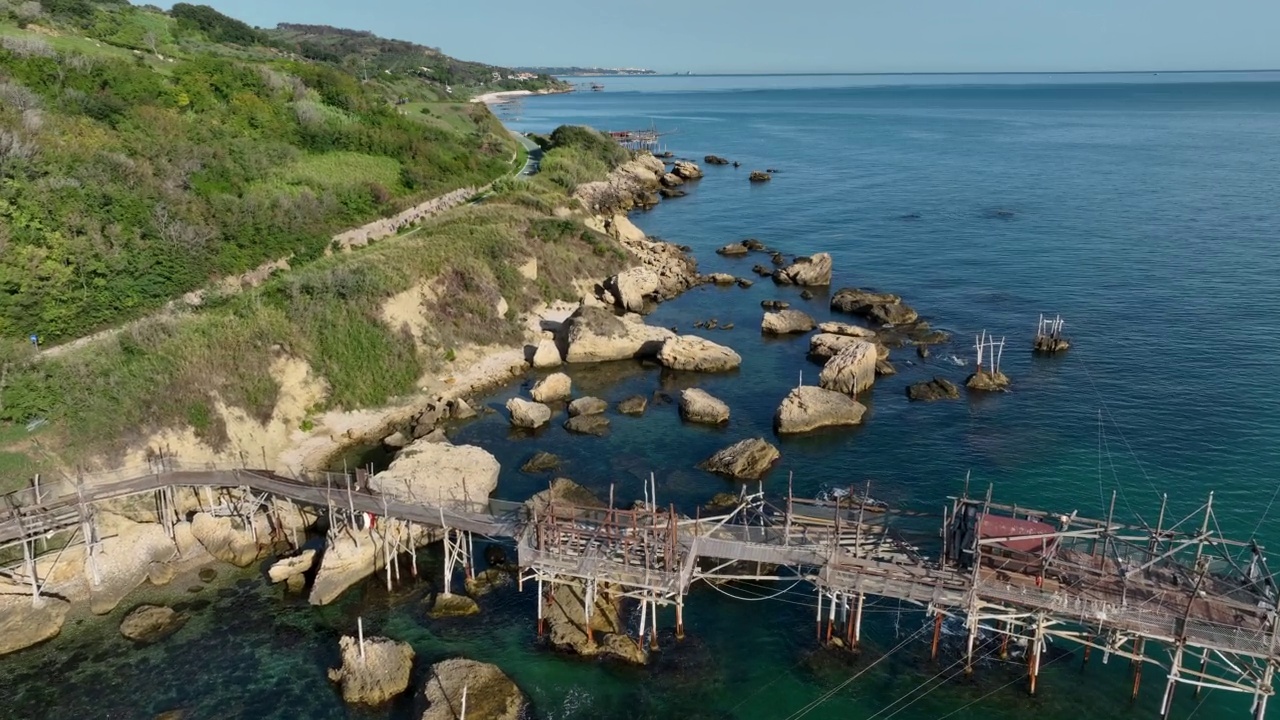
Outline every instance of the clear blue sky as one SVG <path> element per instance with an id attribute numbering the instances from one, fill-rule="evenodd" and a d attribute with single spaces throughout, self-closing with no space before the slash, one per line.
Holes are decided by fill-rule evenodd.
<path id="1" fill-rule="evenodd" d="M 328 24 L 436 46 L 456 57 L 502 65 L 559 65 L 640 66 L 675 72 L 832 72 L 1094 71 L 1149 69 L 1280 69 L 1280 0 L 611 0 L 252 0 L 202 0 L 228 14 L 260 27 L 284 22 Z"/>

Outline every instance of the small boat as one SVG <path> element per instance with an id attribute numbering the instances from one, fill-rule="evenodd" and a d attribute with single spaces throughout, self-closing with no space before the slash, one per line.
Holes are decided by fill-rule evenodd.
<path id="1" fill-rule="evenodd" d="M 592 91 L 598 92 L 604 90 L 604 85 L 600 84 L 592 83 L 590 87 Z"/>

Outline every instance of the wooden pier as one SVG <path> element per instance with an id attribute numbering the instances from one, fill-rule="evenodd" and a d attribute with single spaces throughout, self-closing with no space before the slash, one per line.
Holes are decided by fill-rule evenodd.
<path id="1" fill-rule="evenodd" d="M 38 540 L 73 531 L 92 549 L 95 539 L 94 506 L 108 500 L 154 492 L 162 521 L 177 521 L 171 492 L 176 488 L 240 489 L 240 498 L 280 498 L 342 514 L 371 513 L 438 529 L 446 544 L 445 588 L 459 564 L 470 570 L 472 535 L 515 540 L 521 585 L 537 584 L 539 631 L 546 599 L 555 584 L 580 586 L 588 620 L 601 588 L 639 603 L 639 643 L 657 647 L 658 607 L 675 607 L 676 637 L 684 636 L 684 598 L 701 582 L 798 579 L 814 587 L 818 642 L 856 648 L 861 641 L 863 609 L 868 596 L 893 599 L 919 607 L 933 619 L 932 654 L 937 657 L 943 618 L 957 618 L 965 628 L 964 670 L 973 672 L 978 635 L 1027 645 L 1027 689 L 1034 695 L 1043 653 L 1049 640 L 1070 642 L 1084 649 L 1132 661 L 1136 699 L 1144 665 L 1158 668 L 1166 682 L 1159 713 L 1167 718 L 1175 691 L 1182 686 L 1244 693 L 1252 697 L 1251 718 L 1264 718 L 1280 656 L 1275 583 L 1261 545 L 1226 538 L 1218 531 L 1212 495 L 1189 517 L 1168 518 L 1164 502 L 1154 527 L 1117 521 L 1114 494 L 1106 520 L 1086 518 L 1071 509 L 1049 511 L 996 503 L 989 488 L 980 498 L 965 492 L 945 502 L 935 547 L 923 550 L 903 540 L 895 524 L 906 516 L 852 493 L 834 499 L 768 498 L 761 492 L 745 493 L 733 511 L 712 517 L 687 517 L 657 503 L 655 482 L 646 485 L 644 502 L 623 508 L 610 501 L 594 508 L 555 500 L 529 505 L 504 501 L 407 503 L 374 494 L 346 475 L 292 479 L 252 468 L 190 469 L 168 462 L 143 476 L 64 488 L 62 492 L 28 490 L 5 497 L 0 516 L 0 547 L 23 545 L 23 567 L 39 600 L 35 560 Z M 257 512 L 252 501 L 232 512 Z"/>

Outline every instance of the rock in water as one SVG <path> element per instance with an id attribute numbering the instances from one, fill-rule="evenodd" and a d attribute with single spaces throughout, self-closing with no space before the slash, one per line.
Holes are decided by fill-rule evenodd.
<path id="1" fill-rule="evenodd" d="M 706 281 L 717 286 L 729 286 L 734 284 L 737 280 L 735 276 L 727 273 L 713 273 L 706 276 Z"/>
<path id="2" fill-rule="evenodd" d="M 451 417 L 456 420 L 464 420 L 471 419 L 477 416 L 477 412 L 462 398 L 457 398 L 450 401 L 448 405 Z"/>
<path id="3" fill-rule="evenodd" d="M 833 357 L 844 349 L 855 343 L 865 341 L 855 337 L 828 333 L 820 333 L 811 337 L 808 354 L 811 358 L 824 360 Z"/>
<path id="4" fill-rule="evenodd" d="M 721 372 L 737 369 L 741 364 L 741 356 L 732 349 L 696 336 L 685 335 L 672 338 L 665 342 L 658 354 L 658 361 L 665 367 L 676 370 L 704 372 Z"/>
<path id="5" fill-rule="evenodd" d="M 771 181 L 772 177 L 771 175 L 765 172 L 757 171 L 752 171 L 749 176 L 749 181 L 753 183 L 762 183 Z"/>
<path id="6" fill-rule="evenodd" d="M 931 380 L 917 383 L 907 387 L 907 395 L 911 401 L 934 401 L 948 399 L 958 399 L 960 395 L 957 386 L 944 378 L 936 377 Z"/>
<path id="7" fill-rule="evenodd" d="M 407 503 L 435 503 L 446 501 L 484 502 L 495 489 L 501 466 L 494 456 L 478 446 L 431 443 L 423 438 L 401 452 L 387 469 L 372 476 L 369 481 L 369 489 Z"/>
<path id="8" fill-rule="evenodd" d="M 268 576 L 272 583 L 284 582 L 296 576 L 304 574 L 313 567 L 317 551 L 311 547 L 300 551 L 295 555 L 278 559 L 268 569 Z"/>
<path id="9" fill-rule="evenodd" d="M 969 376 L 966 381 L 966 385 L 969 389 L 992 392 L 998 392 L 1007 391 L 1010 384 L 1010 379 L 1001 372 L 994 371 L 981 370 Z"/>
<path id="10" fill-rule="evenodd" d="M 716 253 L 725 256 L 740 256 L 748 254 L 751 250 L 742 242 L 727 244 L 716 250 Z"/>
<path id="11" fill-rule="evenodd" d="M 679 176 L 673 173 L 666 173 L 660 178 L 660 182 L 664 188 L 671 189 L 684 184 L 685 180 Z"/>
<path id="12" fill-rule="evenodd" d="M 728 159 L 715 155 L 707 155 L 703 158 L 705 163 L 711 165 L 728 165 L 730 161 Z"/>
<path id="13" fill-rule="evenodd" d="M 42 596 L 39 602 L 33 604 L 29 586 L 5 583 L 0 583 L 0 655 L 17 651 L 45 641 L 58 635 L 70 606 L 70 602 L 54 597 Z"/>
<path id="14" fill-rule="evenodd" d="M 531 365 L 537 369 L 543 369 L 557 367 L 562 363 L 560 352 L 554 341 L 550 339 L 542 339 L 533 354 L 531 361 Z"/>
<path id="15" fill-rule="evenodd" d="M 549 471 L 559 467 L 561 461 L 559 457 L 553 454 L 543 451 L 538 451 L 521 467 L 521 471 L 527 473 L 537 473 Z"/>
<path id="16" fill-rule="evenodd" d="M 860 316 L 880 325 L 889 324 L 897 325 L 913 323 L 919 319 L 917 312 L 903 303 L 899 296 L 887 293 L 879 293 L 856 288 L 843 288 L 836 293 L 831 302 L 831 309 Z"/>
<path id="17" fill-rule="evenodd" d="M 596 362 L 655 356 L 664 342 L 675 334 L 667 329 L 647 326 L 635 316 L 620 318 L 604 307 L 582 306 L 563 325 L 564 344 L 566 348 L 564 359 L 569 363 Z"/>
<path id="18" fill-rule="evenodd" d="M 462 658 L 454 658 L 437 663 L 431 667 L 422 687 L 421 700 L 425 706 L 420 720 L 456 720 L 460 717 L 464 691 L 466 695 L 466 717 L 470 720 L 519 720 L 526 713 L 527 701 L 519 688 L 496 666 Z"/>
<path id="19" fill-rule="evenodd" d="M 761 331 L 766 334 L 780 335 L 809 332 L 815 328 L 816 324 L 813 318 L 807 314 L 795 309 L 785 309 L 774 312 L 766 312 L 762 320 Z"/>
<path id="20" fill-rule="evenodd" d="M 618 306 L 627 311 L 640 313 L 646 311 L 652 303 L 652 298 L 658 291 L 661 281 L 657 272 L 648 266 L 639 266 L 625 270 L 605 281 L 605 288 L 611 292 L 617 301 Z"/>
<path id="21" fill-rule="evenodd" d="M 866 339 L 873 338 L 877 335 L 873 330 L 850 324 L 837 322 L 825 322 L 818 325 L 819 331 L 823 333 L 841 335 Z"/>
<path id="22" fill-rule="evenodd" d="M 521 398 L 512 398 L 506 403 L 506 407 L 510 414 L 510 421 L 513 426 L 528 429 L 536 429 L 548 423 L 552 414 L 550 408 L 541 403 L 528 401 Z"/>
<path id="23" fill-rule="evenodd" d="M 426 614 L 433 619 L 468 617 L 479 613 L 480 609 L 477 603 L 471 598 L 464 595 L 436 593 Z"/>
<path id="24" fill-rule="evenodd" d="M 777 300 L 766 300 L 761 302 L 761 306 L 764 310 L 771 311 L 785 310 L 790 307 L 788 302 Z"/>
<path id="25" fill-rule="evenodd" d="M 854 339 L 853 341 L 828 360 L 820 375 L 819 384 L 822 388 L 851 395 L 864 391 L 874 384 L 877 353 L 876 346 L 866 341 Z"/>
<path id="26" fill-rule="evenodd" d="M 1046 335 L 1041 335 L 1036 338 L 1033 345 L 1033 350 L 1038 353 L 1047 354 L 1051 354 L 1068 350 L 1070 346 L 1069 341 L 1065 338 Z"/>
<path id="27" fill-rule="evenodd" d="M 679 403 L 680 413 L 683 419 L 690 422 L 710 424 L 720 424 L 728 421 L 730 416 L 730 409 L 726 404 L 703 390 L 694 388 L 682 391 Z"/>
<path id="28" fill-rule="evenodd" d="M 571 417 L 575 417 L 585 415 L 597 415 L 602 414 L 607 410 L 608 404 L 602 399 L 588 396 L 576 399 L 569 404 L 568 409 L 568 413 Z"/>
<path id="29" fill-rule="evenodd" d="M 570 377 L 563 373 L 553 373 L 535 384 L 531 389 L 530 394 L 534 401 L 541 403 L 547 403 L 566 400 L 571 396 L 572 384 Z"/>
<path id="30" fill-rule="evenodd" d="M 589 490 L 567 478 L 560 477 L 553 479 L 547 489 L 535 494 L 523 504 L 530 513 L 545 514 L 552 503 L 573 505 L 585 507 L 605 507 L 603 503 Z"/>
<path id="31" fill-rule="evenodd" d="M 333 668 L 328 671 L 329 680 L 340 684 L 344 702 L 375 705 L 388 701 L 403 692 L 409 684 L 414 652 L 408 643 L 394 641 L 384 637 L 366 637 L 364 642 L 363 657 L 358 638 L 344 635 L 339 641 L 342 663 L 341 668 Z"/>
<path id="32" fill-rule="evenodd" d="M 759 480 L 780 458 L 779 450 L 762 438 L 752 438 L 741 441 L 719 451 L 698 466 L 699 468 L 741 480 Z"/>
<path id="33" fill-rule="evenodd" d="M 128 613 L 121 622 L 120 631 L 123 636 L 141 644 L 150 644 L 170 636 L 184 625 L 187 619 L 169 607 L 150 605 L 140 605 Z"/>
<path id="34" fill-rule="evenodd" d="M 695 180 L 703 177 L 703 173 L 699 166 L 692 162 L 685 161 L 675 162 L 672 173 L 686 180 Z"/>
<path id="35" fill-rule="evenodd" d="M 263 549 L 255 540 L 250 529 L 237 527 L 237 520 L 227 517 L 216 517 L 208 513 L 198 512 L 192 517 L 191 530 L 193 535 L 209 553 L 220 560 L 242 567 L 247 567 L 258 558 Z"/>
<path id="36" fill-rule="evenodd" d="M 465 580 L 466 591 L 472 598 L 481 597 L 502 587 L 508 586 L 514 583 L 513 574 L 509 571 L 498 568 L 490 568 L 477 574 L 472 578 Z"/>
<path id="37" fill-rule="evenodd" d="M 618 412 L 626 415 L 639 416 L 644 414 L 647 407 L 647 398 L 641 395 L 637 395 L 622 400 L 618 405 Z"/>
<path id="38" fill-rule="evenodd" d="M 572 433 L 602 437 L 609 433 L 610 423 L 608 419 L 598 414 L 591 415 L 581 415 L 569 418 L 564 425 L 565 429 Z"/>
<path id="39" fill-rule="evenodd" d="M 867 408 L 846 394 L 812 386 L 801 386 L 792 390 L 779 406 L 775 416 L 775 428 L 779 434 L 792 434 L 808 432 L 822 427 L 858 425 L 862 420 Z"/>
<path id="40" fill-rule="evenodd" d="M 897 371 L 893 365 L 886 360 L 877 360 L 875 372 L 877 376 L 889 376 L 896 375 Z"/>
<path id="41" fill-rule="evenodd" d="M 777 269 L 773 274 L 775 282 L 785 285 L 795 285 L 811 287 L 824 287 L 830 285 L 832 274 L 832 257 L 827 253 L 820 253 L 807 257 L 798 257 L 791 265 Z"/>

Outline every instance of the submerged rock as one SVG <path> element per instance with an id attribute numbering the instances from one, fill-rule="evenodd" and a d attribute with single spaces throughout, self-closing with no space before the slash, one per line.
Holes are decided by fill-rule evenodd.
<path id="1" fill-rule="evenodd" d="M 71 604 L 65 600 L 45 595 L 33 602 L 29 587 L 0 582 L 0 655 L 18 651 L 57 636 L 63 624 Z"/>
<path id="2" fill-rule="evenodd" d="M 876 346 L 866 341 L 854 338 L 842 349 L 827 361 L 819 377 L 819 384 L 822 388 L 850 395 L 855 395 L 868 389 L 874 384 L 877 355 Z"/>
<path id="3" fill-rule="evenodd" d="M 561 462 L 560 458 L 554 454 L 543 451 L 538 451 L 521 467 L 521 471 L 527 473 L 537 473 L 546 472 L 558 468 Z"/>
<path id="4" fill-rule="evenodd" d="M 698 466 L 699 468 L 741 480 L 759 480 L 780 459 L 780 451 L 762 438 L 750 438 L 738 442 L 717 452 Z"/>
<path id="5" fill-rule="evenodd" d="M 769 182 L 772 178 L 769 173 L 758 171 L 752 171 L 749 176 L 749 181 L 753 183 L 758 183 Z"/>
<path id="6" fill-rule="evenodd" d="M 680 396 L 679 407 L 682 418 L 689 422 L 709 424 L 720 424 L 728 421 L 730 416 L 730 409 L 725 403 L 701 389 L 693 388 L 682 391 Z"/>
<path id="7" fill-rule="evenodd" d="M 761 329 L 764 334 L 780 335 L 809 332 L 815 328 L 816 324 L 813 318 L 802 311 L 791 309 L 785 309 L 774 312 L 766 312 L 762 320 Z"/>
<path id="8" fill-rule="evenodd" d="M 405 691 L 409 684 L 414 651 L 408 643 L 395 641 L 384 637 L 365 637 L 363 654 L 357 637 L 343 636 L 339 642 L 342 663 L 340 668 L 331 668 L 327 674 L 332 682 L 339 683 L 344 702 L 376 705 L 388 701 Z"/>
<path id="9" fill-rule="evenodd" d="M 568 414 L 572 417 L 587 415 L 597 415 L 602 414 L 607 410 L 608 404 L 604 400 L 594 397 L 589 396 L 576 399 L 569 404 L 568 409 Z"/>
<path id="10" fill-rule="evenodd" d="M 671 338 L 665 342 L 656 359 L 665 367 L 676 370 L 703 372 L 722 372 L 737 369 L 741 364 L 741 356 L 730 348 L 696 336 L 687 335 Z"/>
<path id="11" fill-rule="evenodd" d="M 731 162 L 727 159 L 716 155 L 707 155 L 703 158 L 705 163 L 711 165 L 727 165 Z"/>
<path id="12" fill-rule="evenodd" d="M 848 426 L 860 424 L 866 411 L 866 407 L 843 393 L 812 386 L 802 386 L 793 389 L 781 403 L 775 415 L 775 428 L 779 434 L 796 434 L 832 426 Z"/>
<path id="13" fill-rule="evenodd" d="M 968 388 L 975 390 L 993 392 L 1001 392 L 1006 391 L 1011 383 L 1010 379 L 1002 372 L 996 371 L 981 370 L 969 376 L 965 383 Z"/>
<path id="14" fill-rule="evenodd" d="M 499 568 L 490 568 L 476 574 L 474 578 L 465 579 L 465 586 L 467 594 L 474 598 L 481 597 L 500 588 L 508 586 L 514 583 L 513 575 L 510 571 Z"/>
<path id="15" fill-rule="evenodd" d="M 419 720 L 456 720 L 461 716 L 464 692 L 466 697 L 466 717 L 470 720 L 519 720 L 525 716 L 528 701 L 517 686 L 496 666 L 462 658 L 454 658 L 437 663 L 430 668 L 421 690 L 420 703 L 425 706 Z"/>
<path id="16" fill-rule="evenodd" d="M 535 429 L 547 424 L 550 420 L 552 413 L 549 407 L 541 403 L 529 401 L 519 398 L 512 398 L 506 402 L 506 407 L 510 414 L 510 421 L 513 426 L 528 429 Z"/>
<path id="17" fill-rule="evenodd" d="M 128 613 L 122 620 L 119 630 L 124 637 L 141 644 L 150 644 L 168 637 L 181 628 L 188 619 L 169 607 L 150 605 L 140 605 Z"/>
<path id="18" fill-rule="evenodd" d="M 569 418 L 564 424 L 565 429 L 572 433 L 600 437 L 607 435 L 610 429 L 610 421 L 602 415 L 594 414 L 592 415 L 581 415 Z"/>
<path id="19" fill-rule="evenodd" d="M 742 242 L 737 242 L 723 246 L 716 250 L 716 253 L 725 256 L 740 256 L 748 254 L 751 250 Z"/>
<path id="20" fill-rule="evenodd" d="M 465 595 L 436 593 L 426 614 L 433 619 L 440 619 L 472 616 L 480 613 L 479 605 L 471 598 Z"/>
<path id="21" fill-rule="evenodd" d="M 924 401 L 928 402 L 949 399 L 956 399 L 960 397 L 959 390 L 955 384 L 943 378 L 936 377 L 931 380 L 913 384 L 907 388 L 907 395 L 911 401 Z"/>
<path id="22" fill-rule="evenodd" d="M 645 413 L 647 406 L 647 397 L 640 395 L 636 395 L 625 399 L 619 403 L 617 408 L 619 413 L 634 416 L 639 416 Z"/>
<path id="23" fill-rule="evenodd" d="M 773 273 L 773 278 L 778 284 L 787 285 L 796 285 L 810 287 L 822 287 L 829 286 L 831 282 L 833 263 L 829 253 L 819 253 L 808 257 L 797 257 L 791 265 L 779 268 Z"/>
<path id="24" fill-rule="evenodd" d="M 571 396 L 572 384 L 570 377 L 564 373 L 553 373 L 539 381 L 531 388 L 530 393 L 533 400 L 540 403 L 548 403 L 566 400 Z"/>

